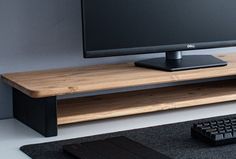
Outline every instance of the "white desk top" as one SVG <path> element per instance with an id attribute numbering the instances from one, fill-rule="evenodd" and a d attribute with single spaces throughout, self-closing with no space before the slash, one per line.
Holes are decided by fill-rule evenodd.
<path id="1" fill-rule="evenodd" d="M 166 124 L 197 119 L 209 117 L 225 115 L 232 114 L 236 114 L 236 109 L 235 102 L 229 102 L 231 103 L 218 104 L 201 107 L 168 111 L 130 117 L 126 117 L 107 120 L 104 120 L 79 124 L 76 124 L 68 126 L 64 126 L 59 128 L 59 134 L 57 137 L 47 138 L 43 137 L 37 133 L 33 130 L 22 124 L 14 119 L 0 120 L 0 158 L 19 159 L 26 159 L 30 158 L 19 150 L 19 147 L 29 144 L 48 142 L 52 141 L 68 139 L 81 137 L 94 135 L 120 131 L 131 129 L 141 128 L 146 127 Z"/>

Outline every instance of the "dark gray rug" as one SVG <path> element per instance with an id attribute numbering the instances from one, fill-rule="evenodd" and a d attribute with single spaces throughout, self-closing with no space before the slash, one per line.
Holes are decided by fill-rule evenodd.
<path id="1" fill-rule="evenodd" d="M 34 159 L 72 159 L 74 158 L 62 152 L 62 145 L 74 143 L 78 143 L 104 139 L 112 137 L 121 136 L 125 136 L 155 150 L 164 154 L 174 159 L 236 159 L 236 144 L 227 145 L 225 146 L 213 147 L 200 141 L 193 139 L 190 134 L 190 129 L 193 123 L 198 122 L 203 120 L 199 120 L 197 121 L 193 121 L 174 124 L 167 125 L 134 130 L 127 131 L 114 133 L 95 136 L 88 137 L 55 142 L 31 145 L 24 146 L 20 148 L 21 150 L 29 156 Z M 216 118 L 210 118 L 213 119 L 218 119 L 226 117 L 220 117 Z"/>

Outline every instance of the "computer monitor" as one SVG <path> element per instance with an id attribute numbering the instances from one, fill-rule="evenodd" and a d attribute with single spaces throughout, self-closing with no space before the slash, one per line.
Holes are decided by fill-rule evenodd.
<path id="1" fill-rule="evenodd" d="M 161 58 L 157 58 L 134 62 L 138 66 L 154 68 L 171 71 L 216 66 L 224 66 L 228 63 L 210 55 L 189 55 L 182 56 L 182 51 L 187 50 L 203 49 L 236 46 L 236 1 L 234 0 L 148 0 L 82 0 L 83 37 L 84 57 L 89 58 L 124 55 L 159 53 L 165 52 L 167 57 Z"/>

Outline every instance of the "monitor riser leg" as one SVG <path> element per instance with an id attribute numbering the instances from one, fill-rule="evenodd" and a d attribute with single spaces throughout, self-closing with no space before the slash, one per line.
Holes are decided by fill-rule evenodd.
<path id="1" fill-rule="evenodd" d="M 56 97 L 36 98 L 32 98 L 19 91 L 18 90 L 13 88 L 13 109 L 14 117 L 18 120 L 25 124 L 44 136 L 47 137 L 57 136 L 57 120 L 56 101 Z"/>

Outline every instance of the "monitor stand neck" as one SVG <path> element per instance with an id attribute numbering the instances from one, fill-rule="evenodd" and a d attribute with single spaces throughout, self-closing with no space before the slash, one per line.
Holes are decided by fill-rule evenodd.
<path id="1" fill-rule="evenodd" d="M 176 51 L 174 52 L 166 52 L 166 57 L 150 59 L 141 61 L 135 62 L 135 65 L 141 67 L 145 67 L 154 69 L 158 69 L 168 71 L 177 71 L 202 68 L 210 67 L 223 66 L 227 65 L 227 62 L 221 60 L 213 56 L 209 55 L 190 55 L 182 56 L 182 52 L 180 51 Z"/>
<path id="2" fill-rule="evenodd" d="M 182 55 L 182 51 L 175 51 L 173 52 L 167 52 L 165 53 L 166 57 L 167 62 L 169 60 L 181 60 L 183 56 Z"/>

